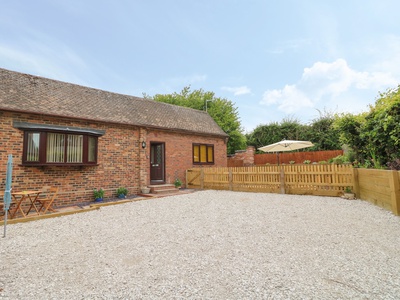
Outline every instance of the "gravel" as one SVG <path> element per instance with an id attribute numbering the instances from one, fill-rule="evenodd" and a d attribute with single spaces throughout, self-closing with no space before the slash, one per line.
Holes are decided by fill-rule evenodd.
<path id="1" fill-rule="evenodd" d="M 7 226 L 7 238 L 0 238 L 0 299 L 400 299 L 400 218 L 365 201 L 325 197 L 216 191 L 199 191 L 194 193 L 104 207 L 95 211 Z"/>

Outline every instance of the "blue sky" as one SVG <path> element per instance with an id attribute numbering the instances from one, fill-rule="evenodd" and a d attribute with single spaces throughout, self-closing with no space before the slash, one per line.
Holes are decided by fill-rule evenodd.
<path id="1" fill-rule="evenodd" d="M 400 25 L 398 16 L 400 1 L 394 0 L 275 0 L 196 0 L 108 0 L 2 0 L 0 12 L 0 67 L 12 70 L 115 92 L 137 96 L 180 92 L 185 86 L 214 92 L 216 96 L 228 99 L 235 103 L 245 132 L 251 132 L 257 125 L 278 122 L 285 118 L 296 119 L 307 124 L 319 116 L 319 112 L 344 112 L 357 113 L 368 110 L 368 105 L 373 104 L 379 93 L 400 85 Z"/>

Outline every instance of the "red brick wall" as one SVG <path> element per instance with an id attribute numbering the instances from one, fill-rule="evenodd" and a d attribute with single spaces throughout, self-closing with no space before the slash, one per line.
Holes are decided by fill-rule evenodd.
<path id="1" fill-rule="evenodd" d="M 106 198 L 114 196 L 117 188 L 123 186 L 127 188 L 131 194 L 137 194 L 141 185 L 149 185 L 150 181 L 149 163 L 150 141 L 156 141 L 165 142 L 166 156 L 166 181 L 172 183 L 177 176 L 184 182 L 186 169 L 192 167 L 192 142 L 215 144 L 215 166 L 226 166 L 226 146 L 223 139 L 194 136 L 187 136 L 183 134 L 162 132 L 137 128 L 137 127 L 106 123 L 55 118 L 46 116 L 21 114 L 0 111 L 0 191 L 5 189 L 5 181 L 6 165 L 9 153 L 13 155 L 13 191 L 18 191 L 32 189 L 40 189 L 44 186 L 58 186 L 60 191 L 55 205 L 68 205 L 93 200 L 93 188 L 104 188 Z M 34 167 L 22 166 L 23 131 L 12 127 L 13 121 L 80 127 L 105 130 L 106 134 L 98 138 L 98 166 L 84 166 L 78 167 L 56 166 Z M 148 147 L 142 150 L 141 143 L 142 138 L 147 141 Z"/>
<path id="2" fill-rule="evenodd" d="M 253 146 L 248 146 L 246 150 L 242 150 L 238 151 L 232 156 L 228 158 L 228 167 L 242 167 L 253 166 L 254 164 L 254 159 L 255 147 Z"/>
<path id="3" fill-rule="evenodd" d="M 193 135 L 189 136 L 181 134 L 164 132 L 149 130 L 147 133 L 147 142 L 149 146 L 151 142 L 165 142 L 166 183 L 173 183 L 177 177 L 183 182 L 183 186 L 185 186 L 185 171 L 190 168 L 199 167 L 199 165 L 194 165 L 192 162 L 192 143 L 210 144 L 214 144 L 214 155 L 215 165 L 204 165 L 203 167 L 227 167 L 226 145 L 224 139 L 200 136 Z M 147 146 L 147 156 L 150 156 L 150 148 Z M 148 174 L 150 174 L 150 164 L 148 161 Z"/>

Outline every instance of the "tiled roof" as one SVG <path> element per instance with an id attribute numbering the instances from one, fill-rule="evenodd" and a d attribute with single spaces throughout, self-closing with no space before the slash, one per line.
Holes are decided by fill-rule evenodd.
<path id="1" fill-rule="evenodd" d="M 211 117 L 206 112 L 126 95 L 119 94 L 73 84 L 7 70 L 0 68 L 0 110 L 16 111 L 33 113 L 106 122 L 127 124 L 138 126 L 189 132 L 208 135 L 227 136 Z"/>

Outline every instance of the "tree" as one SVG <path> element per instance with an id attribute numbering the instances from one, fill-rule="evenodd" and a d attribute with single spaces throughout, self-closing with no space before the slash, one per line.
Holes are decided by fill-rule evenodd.
<path id="1" fill-rule="evenodd" d="M 374 106 L 370 105 L 370 112 L 354 116 L 349 114 L 343 115 L 335 121 L 335 125 L 340 132 L 340 141 L 347 144 L 355 151 L 357 160 L 365 167 L 372 167 L 379 168 L 386 166 L 400 168 L 398 162 L 400 158 L 400 85 L 397 88 L 381 93 Z"/>
<path id="2" fill-rule="evenodd" d="M 304 139 L 306 132 L 306 125 L 303 125 L 296 119 L 287 118 L 289 119 L 285 119 L 280 123 L 274 122 L 264 125 L 260 125 L 256 127 L 253 131 L 246 136 L 247 137 L 248 145 L 253 145 L 256 149 L 263 146 L 275 143 L 281 141 L 285 139 L 290 140 L 300 140 Z"/>
<path id="3" fill-rule="evenodd" d="M 152 99 L 159 102 L 162 102 L 195 109 L 200 110 L 206 110 L 209 114 L 229 137 L 229 140 L 227 146 L 227 150 L 228 154 L 233 154 L 236 150 L 240 150 L 246 148 L 246 141 L 240 121 L 237 108 L 235 107 L 233 102 L 224 98 L 216 97 L 213 92 L 206 92 L 201 89 L 192 91 L 189 86 L 183 88 L 180 93 L 164 94 L 157 94 L 152 97 L 144 95 L 145 98 Z"/>
<path id="4" fill-rule="evenodd" d="M 312 141 L 315 146 L 311 149 L 322 150 L 334 150 L 341 149 L 341 144 L 339 138 L 340 134 L 338 129 L 333 126 L 335 121 L 335 117 L 332 113 L 319 111 L 320 115 L 318 119 L 314 119 L 311 124 L 306 130 L 306 139 Z"/>
<path id="5" fill-rule="evenodd" d="M 314 120 L 311 125 L 305 125 L 300 123 L 297 119 L 289 118 L 283 119 L 280 123 L 274 122 L 264 125 L 260 125 L 247 135 L 247 140 L 249 145 L 253 145 L 257 148 L 270 144 L 278 142 L 284 139 L 291 140 L 307 140 L 313 142 L 314 146 L 304 151 L 329 150 L 336 150 L 341 148 L 341 144 L 339 140 L 339 130 L 333 126 L 336 117 L 333 114 L 327 113 L 322 114 L 320 111 L 320 117 Z"/>
<path id="6" fill-rule="evenodd" d="M 264 125 L 259 125 L 250 133 L 246 135 L 248 145 L 254 146 L 256 149 L 260 147 L 281 141 L 283 136 L 281 132 L 280 131 L 280 127 L 279 123 L 275 122 L 274 122 Z"/>
<path id="7" fill-rule="evenodd" d="M 387 92 L 381 93 L 374 106 L 371 106 L 369 114 L 365 117 L 365 122 L 360 135 L 366 142 L 366 150 L 370 157 L 376 167 L 387 165 L 394 160 L 400 158 L 400 85 L 396 89 L 388 90 Z"/>
<path id="8" fill-rule="evenodd" d="M 305 140 L 308 138 L 306 137 L 307 131 L 307 125 L 301 124 L 299 120 L 295 118 L 285 118 L 281 121 L 280 126 L 281 134 L 284 138 L 282 139 L 293 140 Z"/>
<path id="9" fill-rule="evenodd" d="M 356 160 L 364 164 L 364 154 L 366 145 L 364 140 L 362 139 L 360 135 L 365 122 L 365 114 L 355 115 L 348 113 L 347 114 L 337 115 L 332 127 L 339 132 L 339 141 L 342 145 L 346 145 L 354 151 Z"/>

